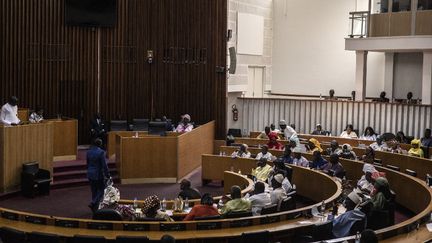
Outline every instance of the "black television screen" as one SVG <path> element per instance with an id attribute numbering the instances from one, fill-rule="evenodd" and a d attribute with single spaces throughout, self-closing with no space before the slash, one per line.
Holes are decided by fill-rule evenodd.
<path id="1" fill-rule="evenodd" d="M 113 27 L 116 23 L 116 10 L 117 0 L 65 0 L 65 19 L 66 25 L 75 26 L 103 27 Z"/>

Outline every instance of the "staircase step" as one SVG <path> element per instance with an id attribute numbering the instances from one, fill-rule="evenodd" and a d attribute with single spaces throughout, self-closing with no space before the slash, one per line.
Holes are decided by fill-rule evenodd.
<path id="1" fill-rule="evenodd" d="M 53 174 L 53 177 L 55 181 L 63 180 L 67 179 L 80 178 L 87 178 L 87 170 L 75 170 L 71 171 L 57 172 Z M 109 168 L 110 175 L 113 176 L 118 174 L 116 168 Z"/>
<path id="2" fill-rule="evenodd" d="M 55 181 L 55 179 L 52 185 L 51 183 L 51 189 L 55 189 L 80 186 L 87 185 L 89 185 L 89 182 L 87 178 L 74 178 L 72 179 L 67 179 L 59 181 Z M 116 174 L 113 178 L 114 183 L 119 183 L 120 181 L 119 177 Z"/>
<path id="3" fill-rule="evenodd" d="M 79 161 L 74 161 L 74 163 L 63 164 L 63 162 L 62 161 L 62 165 L 58 165 L 54 164 L 53 171 L 54 174 L 62 172 L 80 170 L 86 170 L 87 168 L 86 161 L 78 162 Z M 108 162 L 108 168 L 116 168 L 116 166 L 115 162 Z"/>

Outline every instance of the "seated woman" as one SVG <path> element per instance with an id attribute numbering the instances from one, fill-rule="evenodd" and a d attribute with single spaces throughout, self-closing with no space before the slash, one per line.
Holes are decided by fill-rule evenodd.
<path id="1" fill-rule="evenodd" d="M 29 120 L 30 123 L 39 123 L 43 121 L 44 120 L 43 115 L 43 109 L 41 107 L 37 107 L 30 115 Z"/>
<path id="2" fill-rule="evenodd" d="M 267 160 L 265 158 L 261 158 L 261 159 L 257 161 L 257 167 L 254 169 L 252 169 L 251 175 L 256 177 L 256 179 L 261 181 L 265 181 L 268 179 L 270 172 L 272 169 L 272 167 L 271 166 L 267 164 Z"/>
<path id="3" fill-rule="evenodd" d="M 103 200 L 100 204 L 98 209 L 112 209 L 120 213 L 124 221 L 125 220 L 133 220 L 134 218 L 134 211 L 132 207 L 128 205 L 121 205 L 118 203 L 120 199 L 120 193 L 118 189 L 112 186 L 112 183 L 108 185 L 104 191 L 104 195 Z"/>
<path id="4" fill-rule="evenodd" d="M 353 131 L 353 126 L 352 124 L 348 124 L 346 127 L 345 131 L 342 132 L 340 136 L 340 137 L 345 138 L 358 138 L 357 134 Z"/>
<path id="5" fill-rule="evenodd" d="M 357 158 L 357 157 L 350 144 L 344 144 L 342 147 L 342 152 L 339 156 L 342 158 L 353 160 L 356 160 Z"/>
<path id="6" fill-rule="evenodd" d="M 269 149 L 282 150 L 284 147 L 284 145 L 277 141 L 278 137 L 276 133 L 271 132 L 271 133 L 268 134 L 269 139 L 269 143 L 268 141 L 267 145 Z"/>
<path id="7" fill-rule="evenodd" d="M 198 217 L 202 217 L 215 216 L 219 215 L 218 209 L 213 206 L 214 201 L 212 197 L 209 193 L 205 193 L 201 198 L 201 204 L 194 205 L 190 212 L 187 215 L 183 220 L 186 221 L 193 220 Z"/>
<path id="8" fill-rule="evenodd" d="M 181 116 L 182 120 L 179 123 L 175 130 L 175 132 L 183 133 L 192 131 L 193 127 L 193 125 L 191 122 L 190 124 L 191 118 L 189 114 L 183 114 L 185 115 Z"/>
<path id="9" fill-rule="evenodd" d="M 248 145 L 244 144 L 242 144 L 238 150 L 234 151 L 231 155 L 232 158 L 249 158 L 251 157 L 251 153 L 248 150 Z"/>
<path id="10" fill-rule="evenodd" d="M 273 159 L 273 155 L 269 152 L 268 151 L 268 147 L 269 146 L 266 145 L 262 146 L 261 151 L 262 152 L 258 153 L 255 159 L 258 160 L 262 159 L 260 158 L 264 158 L 268 161 L 272 161 Z"/>
<path id="11" fill-rule="evenodd" d="M 168 214 L 159 210 L 160 206 L 160 202 L 159 198 L 155 195 L 153 195 L 146 198 L 143 203 L 142 212 L 145 216 L 144 217 L 150 218 L 161 219 L 167 221 L 174 221 L 173 219 L 168 216 Z"/>
<path id="12" fill-rule="evenodd" d="M 314 153 L 312 152 L 319 151 L 321 153 L 323 152 L 323 148 L 322 150 L 320 142 L 317 139 L 313 138 L 311 138 L 310 140 L 309 138 L 308 144 L 309 152 Z"/>
<path id="13" fill-rule="evenodd" d="M 403 154 L 407 154 L 407 151 L 401 148 L 399 142 L 398 142 L 394 139 L 392 140 L 391 140 L 387 142 L 388 146 L 389 146 L 388 151 L 392 153 Z"/>
<path id="14" fill-rule="evenodd" d="M 372 210 L 387 210 L 388 208 L 388 200 L 390 200 L 391 196 L 391 194 L 388 181 L 386 178 L 382 177 L 378 177 L 375 181 L 374 185 L 375 193 L 372 198 L 372 201 L 373 205 Z"/>
<path id="15" fill-rule="evenodd" d="M 322 169 L 324 172 L 328 174 L 333 173 L 333 175 L 337 177 L 342 179 L 345 172 L 345 171 L 342 165 L 339 161 L 339 156 L 335 154 L 333 154 L 332 156 L 331 154 L 329 161 L 331 163 L 327 163 Z"/>
<path id="16" fill-rule="evenodd" d="M 424 157 L 424 153 L 421 147 L 420 146 L 420 140 L 418 139 L 414 139 L 411 141 L 411 145 L 412 147 L 408 152 L 409 155 L 418 157 L 422 158 Z"/>
<path id="17" fill-rule="evenodd" d="M 396 135 L 396 139 L 395 137 L 396 141 L 397 141 L 402 144 L 409 144 L 408 140 L 402 131 L 398 131 Z"/>
<path id="18" fill-rule="evenodd" d="M 314 151 L 313 153 L 313 157 L 311 163 L 310 162 L 310 167 L 316 169 L 320 169 L 320 170 L 324 168 L 328 163 L 328 161 L 327 161 L 322 157 L 320 152 L 318 151 Z"/>
<path id="19" fill-rule="evenodd" d="M 364 140 L 375 141 L 377 137 L 377 135 L 373 129 L 373 128 L 369 126 L 368 128 L 367 126 L 363 134 L 360 138 L 360 139 Z"/>

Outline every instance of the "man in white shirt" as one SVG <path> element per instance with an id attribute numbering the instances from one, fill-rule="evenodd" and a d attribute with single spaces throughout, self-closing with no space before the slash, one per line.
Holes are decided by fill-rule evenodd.
<path id="1" fill-rule="evenodd" d="M 17 125 L 21 122 L 20 121 L 18 117 L 18 108 L 17 106 L 18 102 L 18 98 L 14 96 L 11 96 L 6 104 L 2 106 L 0 114 L 0 122 L 6 125 Z"/>
<path id="2" fill-rule="evenodd" d="M 297 133 L 293 127 L 287 125 L 286 121 L 285 120 L 281 120 L 280 122 L 279 120 L 279 125 L 281 129 L 280 130 L 284 135 L 285 140 L 289 140 L 292 137 L 297 137 Z"/>
<path id="3" fill-rule="evenodd" d="M 261 160 L 259 159 L 264 158 L 268 160 L 266 161 L 272 161 L 273 159 L 272 153 L 268 152 L 268 146 L 266 145 L 265 144 L 262 148 L 260 153 L 258 153 L 255 159 L 257 160 Z"/>
<path id="4" fill-rule="evenodd" d="M 266 206 L 271 204 L 270 194 L 265 192 L 265 186 L 263 182 L 259 181 L 255 183 L 253 195 L 249 197 L 246 194 L 246 198 L 251 202 L 252 208 L 252 212 L 254 216 L 262 214 L 261 213 L 262 208 Z"/>
<path id="5" fill-rule="evenodd" d="M 287 198 L 287 196 L 286 191 L 282 188 L 282 184 L 284 179 L 284 176 L 281 174 L 276 174 L 273 178 L 272 183 L 273 191 L 271 191 L 270 196 L 272 205 L 273 204 L 277 204 L 278 206 L 278 210 L 280 210 L 280 205 L 283 199 Z"/>

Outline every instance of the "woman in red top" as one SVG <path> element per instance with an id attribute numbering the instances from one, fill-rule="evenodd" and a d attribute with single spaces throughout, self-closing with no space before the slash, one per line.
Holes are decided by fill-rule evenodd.
<path id="1" fill-rule="evenodd" d="M 272 132 L 268 134 L 269 140 L 269 142 L 267 144 L 268 148 L 270 149 L 283 150 L 285 146 L 277 141 L 278 137 L 278 135 L 276 133 Z"/>
<path id="2" fill-rule="evenodd" d="M 194 220 L 195 218 L 200 217 L 214 216 L 219 215 L 217 208 L 213 207 L 213 200 L 212 196 L 208 193 L 205 193 L 201 198 L 201 204 L 194 205 L 190 212 L 188 214 L 184 219 L 184 221 Z"/>

